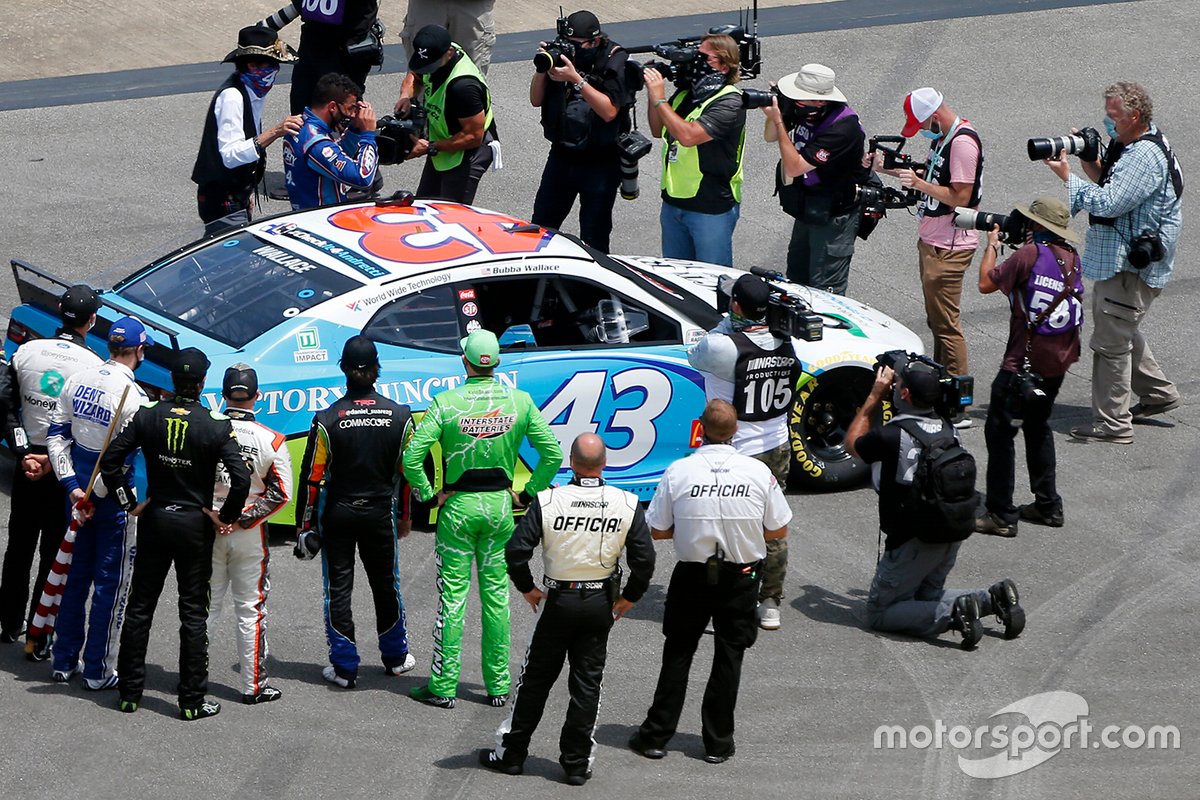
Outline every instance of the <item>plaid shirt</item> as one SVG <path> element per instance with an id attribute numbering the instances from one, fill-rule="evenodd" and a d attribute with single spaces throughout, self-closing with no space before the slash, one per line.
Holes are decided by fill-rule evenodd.
<path id="1" fill-rule="evenodd" d="M 1128 146 L 1112 170 L 1108 184 L 1099 186 L 1072 174 L 1067 179 L 1067 192 L 1072 215 L 1082 211 L 1115 219 L 1115 226 L 1091 225 L 1086 234 L 1086 245 L 1082 259 L 1084 276 L 1095 281 L 1106 280 L 1121 271 L 1134 271 L 1150 288 L 1164 288 L 1172 273 L 1174 258 L 1182 221 L 1181 204 L 1172 187 L 1166 157 L 1154 142 L 1142 141 Z M 1130 266 L 1126 258 L 1131 240 L 1146 231 L 1159 232 L 1166 256 L 1141 271 Z M 1151 124 L 1150 133 L 1157 129 Z"/>

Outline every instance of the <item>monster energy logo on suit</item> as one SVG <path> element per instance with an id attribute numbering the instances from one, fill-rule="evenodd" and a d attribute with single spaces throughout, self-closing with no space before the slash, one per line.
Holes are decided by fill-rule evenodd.
<path id="1" fill-rule="evenodd" d="M 189 424 L 188 420 L 176 418 L 169 418 L 165 420 L 167 433 L 166 440 L 167 447 L 171 452 L 178 453 L 182 450 L 185 444 L 187 431 Z"/>

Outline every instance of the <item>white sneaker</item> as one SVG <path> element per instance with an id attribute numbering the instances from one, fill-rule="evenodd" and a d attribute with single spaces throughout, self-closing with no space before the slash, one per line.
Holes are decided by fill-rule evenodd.
<path id="1" fill-rule="evenodd" d="M 409 652 L 403 664 L 390 667 L 385 667 L 386 674 L 397 676 L 409 672 L 417 665 L 413 655 Z"/>
<path id="2" fill-rule="evenodd" d="M 85 689 L 93 691 L 99 691 L 117 688 L 118 684 L 118 676 L 114 673 L 104 678 L 98 679 L 85 679 L 84 684 Z"/>
<path id="3" fill-rule="evenodd" d="M 337 674 L 335 667 L 331 665 L 325 667 L 322 672 L 323 678 L 327 681 L 343 688 L 350 689 L 355 687 L 355 680 L 343 677 Z"/>
<path id="4" fill-rule="evenodd" d="M 759 627 L 764 630 L 778 630 L 781 626 L 781 617 L 778 605 L 778 601 L 772 599 L 768 599 L 761 602 L 758 608 L 758 615 Z"/>
<path id="5" fill-rule="evenodd" d="M 971 417 L 964 414 L 963 416 L 952 422 L 953 428 L 960 430 L 970 428 L 973 426 L 973 420 Z"/>

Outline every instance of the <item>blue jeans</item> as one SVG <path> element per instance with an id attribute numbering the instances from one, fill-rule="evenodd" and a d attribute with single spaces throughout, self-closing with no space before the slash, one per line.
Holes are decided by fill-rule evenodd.
<path id="1" fill-rule="evenodd" d="M 727 266 L 733 266 L 733 249 L 732 236 L 740 214 L 740 204 L 736 204 L 728 211 L 721 214 L 709 214 L 685 210 L 663 201 L 661 208 L 660 219 L 663 257 L 698 261 Z"/>

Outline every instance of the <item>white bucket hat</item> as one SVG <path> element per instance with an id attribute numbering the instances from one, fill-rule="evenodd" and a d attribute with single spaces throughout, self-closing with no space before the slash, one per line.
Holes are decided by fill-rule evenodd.
<path id="1" fill-rule="evenodd" d="M 803 66 L 799 72 L 789 74 L 780 79 L 777 85 L 780 92 L 786 97 L 793 100 L 823 100 L 831 102 L 847 102 L 847 98 L 834 86 L 835 74 L 831 68 L 817 63 L 811 63 Z"/>

